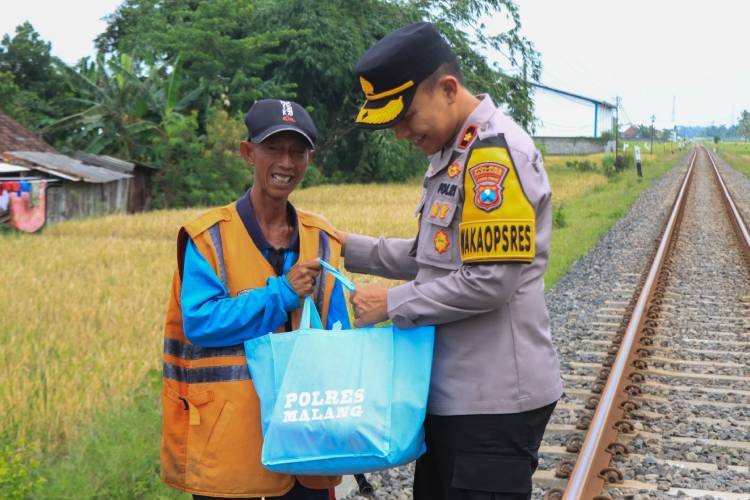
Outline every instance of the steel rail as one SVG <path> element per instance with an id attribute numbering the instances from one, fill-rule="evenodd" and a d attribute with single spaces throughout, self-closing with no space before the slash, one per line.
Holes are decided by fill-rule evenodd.
<path id="1" fill-rule="evenodd" d="M 707 153 L 713 167 L 715 177 L 723 194 L 723 200 L 732 220 L 732 222 L 738 234 L 739 239 L 744 242 L 743 252 L 750 265 L 750 233 L 742 215 L 739 211 L 726 185 L 710 152 L 704 147 Z"/>
<path id="2" fill-rule="evenodd" d="M 646 308 L 653 290 L 684 209 L 686 194 L 691 180 L 697 154 L 696 150 L 677 196 L 641 293 L 635 306 L 616 357 L 601 395 L 579 455 L 562 497 L 567 500 L 589 499 L 599 495 L 603 488 L 605 480 L 600 472 L 608 467 L 611 457 L 606 451 L 607 446 L 614 442 L 619 431 L 610 422 L 623 415 L 623 411 L 618 405 L 626 400 L 628 396 L 623 389 L 624 375 L 634 357 L 633 349 L 645 318 Z"/>

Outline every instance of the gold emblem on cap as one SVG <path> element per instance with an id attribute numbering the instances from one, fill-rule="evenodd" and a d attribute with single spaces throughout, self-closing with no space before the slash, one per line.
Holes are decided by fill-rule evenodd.
<path id="1" fill-rule="evenodd" d="M 404 108 L 403 96 L 399 96 L 397 99 L 393 99 L 385 106 L 381 108 L 373 108 L 373 109 L 362 107 L 356 119 L 357 123 L 373 124 L 374 125 L 383 124 L 394 120 Z"/>
<path id="2" fill-rule="evenodd" d="M 381 92 L 377 94 L 374 93 L 374 87 L 371 82 L 370 82 L 360 75 L 360 83 L 367 100 L 376 100 L 395 95 L 413 86 L 414 86 L 414 81 L 410 80 L 399 86 L 392 89 Z"/>
<path id="3" fill-rule="evenodd" d="M 367 80 L 364 77 L 360 76 L 360 83 L 363 91 L 367 98 L 374 94 L 374 88 L 372 84 Z"/>

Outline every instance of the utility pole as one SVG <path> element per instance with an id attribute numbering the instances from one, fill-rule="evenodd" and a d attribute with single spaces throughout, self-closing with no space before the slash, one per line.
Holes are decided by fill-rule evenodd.
<path id="1" fill-rule="evenodd" d="M 672 135 L 670 143 L 672 144 L 672 151 L 674 154 L 674 143 L 677 139 L 677 123 L 674 118 L 674 113 L 675 101 L 677 100 L 677 96 L 672 96 Z"/>
<path id="2" fill-rule="evenodd" d="M 654 131 L 655 133 L 654 127 L 655 119 L 655 115 L 652 114 L 651 119 L 651 142 L 650 151 L 653 156 L 653 151 Z"/>
<path id="3" fill-rule="evenodd" d="M 618 148 L 619 126 L 619 117 L 620 97 L 616 96 L 615 100 L 616 104 L 615 124 L 614 128 L 615 144 L 615 167 L 618 171 L 620 168 L 620 163 L 618 158 L 619 146 Z"/>

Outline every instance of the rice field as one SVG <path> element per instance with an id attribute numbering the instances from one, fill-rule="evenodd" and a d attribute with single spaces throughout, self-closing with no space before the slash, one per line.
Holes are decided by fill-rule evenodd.
<path id="1" fill-rule="evenodd" d="M 121 215 L 67 222 L 48 227 L 40 235 L 0 235 L 0 271 L 5 286 L 0 287 L 0 359 L 5 375 L 0 380 L 0 434 L 39 443 L 48 454 L 60 451 L 63 444 L 75 439 L 95 416 L 125 407 L 149 370 L 160 370 L 163 320 L 171 277 L 175 266 L 175 238 L 179 225 L 201 214 L 202 209 L 160 211 L 129 216 Z M 325 215 L 334 225 L 346 231 L 406 238 L 415 235 L 417 221 L 413 214 L 421 192 L 420 183 L 396 185 L 364 185 L 322 186 L 294 192 L 292 202 L 298 207 Z M 572 201 L 607 184 L 607 178 L 597 172 L 581 173 L 551 165 L 548 169 L 556 203 Z M 354 275 L 355 281 L 372 281 L 378 279 Z"/>

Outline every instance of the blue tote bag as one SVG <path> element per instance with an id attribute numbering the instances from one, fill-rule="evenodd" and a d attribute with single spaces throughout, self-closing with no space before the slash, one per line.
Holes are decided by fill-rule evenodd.
<path id="1" fill-rule="evenodd" d="M 300 328 L 293 332 L 266 335 L 244 342 L 248 365 L 261 405 L 261 418 L 264 439 L 261 458 L 264 467 L 274 472 L 298 475 L 334 475 L 367 472 L 405 464 L 418 458 L 425 450 L 423 430 L 433 353 L 434 327 L 419 327 L 403 330 L 394 326 L 372 327 L 343 330 L 324 330 L 312 300 L 306 298 Z"/>

